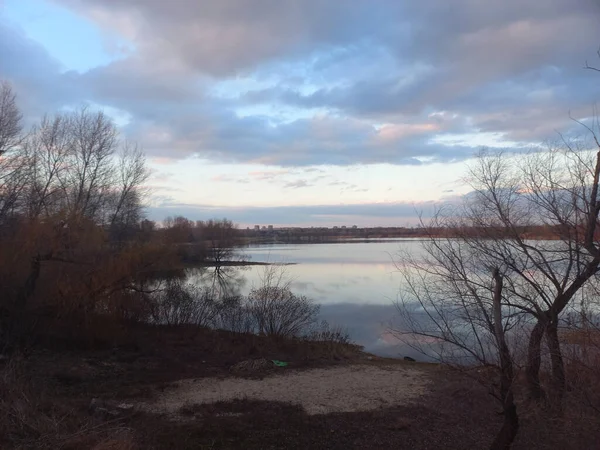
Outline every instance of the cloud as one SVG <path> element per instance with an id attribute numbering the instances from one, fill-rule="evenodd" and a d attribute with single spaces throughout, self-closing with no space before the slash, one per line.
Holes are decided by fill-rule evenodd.
<path id="1" fill-rule="evenodd" d="M 253 178 L 257 180 L 272 180 L 280 178 L 291 173 L 287 170 L 271 170 L 267 171 L 257 171 L 249 172 L 248 175 Z"/>
<path id="2" fill-rule="evenodd" d="M 296 189 L 310 186 L 310 184 L 305 180 L 299 180 L 295 181 L 289 182 L 284 185 L 284 188 L 289 188 Z"/>
<path id="3" fill-rule="evenodd" d="M 403 166 L 460 160 L 470 157 L 482 143 L 472 139 L 472 135 L 493 136 L 498 147 L 525 148 L 563 132 L 578 130 L 567 114 L 584 119 L 600 95 L 598 74 L 581 69 L 587 59 L 592 58 L 600 41 L 600 4 L 595 0 L 509 0 L 495 5 L 483 0 L 429 0 L 420 2 L 391 0 L 341 2 L 330 0 L 173 0 L 53 0 L 91 20 L 105 32 L 127 42 L 131 50 L 120 59 L 82 73 L 68 71 L 49 55 L 41 43 L 31 41 L 23 30 L 0 19 L 0 77 L 13 81 L 29 121 L 45 112 L 86 102 L 112 108 L 126 118 L 123 135 L 139 141 L 150 155 L 177 160 L 195 155 L 225 163 L 246 162 L 294 167 L 387 162 Z"/>
<path id="4" fill-rule="evenodd" d="M 52 110 L 78 100 L 80 94 L 76 84 L 71 83 L 77 78 L 74 73 L 64 72 L 59 62 L 53 59 L 40 44 L 28 38 L 22 30 L 6 22 L 0 14 L 0 79 L 8 80 L 14 87 L 19 96 L 19 105 L 25 113 L 25 119 L 27 123 L 32 123 L 48 110 Z"/>
<path id="5" fill-rule="evenodd" d="M 210 181 L 215 182 L 232 182 L 242 184 L 249 184 L 250 182 L 249 180 L 245 178 L 235 177 L 223 174 L 219 175 L 217 175 L 211 178 Z"/>
<path id="6" fill-rule="evenodd" d="M 160 221 L 166 217 L 175 213 L 183 215 L 193 220 L 199 220 L 214 217 L 226 217 L 237 223 L 248 225 L 256 223 L 267 223 L 275 225 L 326 226 L 356 224 L 360 226 L 404 226 L 417 224 L 417 214 L 422 213 L 424 217 L 428 217 L 433 213 L 436 206 L 436 202 L 400 202 L 334 205 L 288 206 L 260 207 L 226 207 L 203 205 L 183 204 L 168 200 L 163 202 L 155 204 L 149 208 L 148 214 L 151 219 Z"/>
<path id="7" fill-rule="evenodd" d="M 274 0 L 221 0 L 217 2 L 210 0 L 175 0 L 171 2 L 155 0 L 58 0 L 64 5 L 75 9 L 101 25 L 132 41 L 142 57 L 155 58 L 174 66 L 221 76 L 246 70 L 269 61 L 313 52 L 316 45 L 338 46 L 353 42 L 358 34 L 369 32 L 374 20 L 381 14 L 364 0 L 356 1 L 350 8 L 339 2 L 315 0 L 290 0 L 282 2 Z"/>

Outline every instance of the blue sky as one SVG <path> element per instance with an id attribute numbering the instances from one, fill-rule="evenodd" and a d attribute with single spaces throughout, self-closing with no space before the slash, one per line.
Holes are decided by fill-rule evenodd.
<path id="1" fill-rule="evenodd" d="M 404 225 L 415 222 L 416 213 L 467 193 L 462 178 L 470 157 L 482 146 L 520 150 L 534 147 L 563 133 L 578 133 L 570 117 L 588 119 L 600 94 L 598 75 L 582 68 L 587 60 L 594 63 L 600 42 L 600 4 L 595 0 L 510 0 L 492 3 L 484 0 L 353 0 L 171 0 L 0 0 L 0 78 L 12 82 L 28 122 L 35 122 L 43 113 L 88 103 L 109 113 L 121 128 L 122 138 L 136 140 L 145 148 L 152 171 L 149 217 L 159 220 L 179 212 L 193 219 L 228 216 L 244 225 Z"/>

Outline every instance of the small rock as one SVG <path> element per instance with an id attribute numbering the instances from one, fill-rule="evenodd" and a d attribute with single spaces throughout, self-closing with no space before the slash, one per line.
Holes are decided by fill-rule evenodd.
<path id="1" fill-rule="evenodd" d="M 416 362 L 417 361 L 413 358 L 408 356 L 404 356 L 406 357 L 402 358 L 406 361 L 412 362 Z"/>

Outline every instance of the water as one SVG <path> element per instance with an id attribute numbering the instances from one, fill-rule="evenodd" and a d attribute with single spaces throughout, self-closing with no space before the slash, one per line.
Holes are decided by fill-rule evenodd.
<path id="1" fill-rule="evenodd" d="M 399 312 L 394 304 L 402 287 L 403 279 L 396 266 L 401 260 L 400 253 L 409 254 L 415 257 L 423 256 L 422 241 L 418 239 L 387 239 L 368 242 L 326 243 L 312 244 L 282 244 L 262 245 L 247 247 L 243 251 L 250 261 L 277 264 L 283 264 L 293 292 L 310 298 L 321 305 L 320 318 L 336 326 L 340 326 L 347 330 L 354 341 L 364 347 L 366 351 L 385 356 L 410 356 L 420 360 L 431 360 L 432 352 L 426 357 L 398 341 L 389 330 L 402 328 Z M 203 285 L 214 283 L 216 273 L 227 282 L 228 295 L 246 295 L 252 288 L 261 286 L 265 270 L 274 266 L 225 267 L 218 269 L 199 269 L 190 275 L 191 282 Z M 430 322 L 425 313 L 416 303 L 412 318 L 426 326 Z M 533 245 L 545 247 L 546 254 L 559 244 L 554 241 L 532 241 Z M 436 340 L 420 337 L 417 342 L 434 345 Z M 464 333 L 464 339 L 470 339 L 470 329 Z M 529 268 L 529 274 L 535 278 L 536 272 Z M 461 334 L 462 327 L 454 330 Z M 483 266 L 474 270 L 487 270 Z M 555 264 L 565 264 L 561 259 Z M 539 274 L 541 284 L 545 279 Z M 561 272 L 561 265 L 555 269 Z"/>
<path id="2" fill-rule="evenodd" d="M 385 356 L 411 356 L 419 358 L 418 354 L 400 345 L 387 331 L 396 314 L 394 302 L 397 298 L 401 280 L 394 263 L 399 251 L 419 252 L 420 242 L 416 239 L 386 240 L 363 243 L 287 244 L 262 245 L 245 248 L 244 252 L 252 262 L 263 262 L 275 264 L 285 263 L 286 276 L 292 280 L 291 288 L 296 294 L 308 296 L 321 305 L 320 318 L 332 324 L 346 328 L 354 342 L 364 346 L 366 351 Z M 246 295 L 253 287 L 259 286 L 266 266 L 249 266 L 219 269 L 231 280 L 231 293 Z M 204 284 L 211 276 L 210 270 L 193 274 L 190 281 Z"/>
<path id="3" fill-rule="evenodd" d="M 268 245 L 246 248 L 245 252 L 252 262 L 287 263 L 292 264 L 285 267 L 288 276 L 293 280 L 292 285 L 294 291 L 312 298 L 322 305 L 344 304 L 365 305 L 389 305 L 396 299 L 400 282 L 394 262 L 400 249 L 417 252 L 421 242 L 413 240 L 387 240 L 382 242 L 319 244 L 286 244 Z M 246 291 L 254 285 L 259 285 L 265 267 L 253 266 L 246 275 L 248 281 Z"/>

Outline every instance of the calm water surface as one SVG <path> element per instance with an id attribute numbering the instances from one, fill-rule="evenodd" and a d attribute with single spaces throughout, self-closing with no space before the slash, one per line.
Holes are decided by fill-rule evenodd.
<path id="1" fill-rule="evenodd" d="M 263 245 L 245 248 L 244 252 L 253 262 L 292 263 L 285 267 L 286 275 L 292 279 L 292 289 L 295 293 L 308 296 L 321 304 L 321 318 L 334 325 L 340 325 L 346 328 L 355 342 L 364 346 L 366 351 L 387 356 L 418 356 L 408 349 L 400 347 L 395 339 L 386 332 L 396 313 L 393 303 L 397 298 L 401 280 L 394 263 L 399 251 L 419 252 L 421 242 L 416 239 L 398 239 L 363 243 L 291 244 Z M 237 284 L 238 293 L 244 294 L 260 284 L 265 266 L 249 266 L 229 273 Z"/>
<path id="2" fill-rule="evenodd" d="M 421 239 L 387 239 L 368 242 L 355 242 L 312 244 L 277 244 L 248 247 L 242 251 L 251 261 L 276 264 L 289 263 L 285 267 L 287 277 L 292 280 L 292 290 L 296 293 L 311 298 L 321 305 L 321 319 L 345 328 L 355 342 L 365 347 L 366 351 L 381 355 L 394 357 L 411 356 L 419 360 L 429 359 L 400 343 L 388 331 L 391 326 L 398 325 L 398 313 L 394 305 L 402 285 L 402 278 L 395 264 L 401 264 L 401 253 L 407 253 L 417 257 L 423 253 Z M 244 267 L 228 267 L 221 269 L 222 274 L 234 288 L 229 294 L 246 294 L 254 287 L 260 286 L 266 266 L 248 266 Z M 204 269 L 191 276 L 191 282 L 206 284 L 214 279 L 215 269 Z M 538 244 L 547 241 L 534 241 Z"/>
<path id="3" fill-rule="evenodd" d="M 396 240 L 392 242 L 387 240 L 383 242 L 319 244 L 278 244 L 247 248 L 245 252 L 253 262 L 294 263 L 285 268 L 287 274 L 293 281 L 293 291 L 310 297 L 323 305 L 346 303 L 358 305 L 389 305 L 396 299 L 400 280 L 394 263 L 400 250 L 419 252 L 420 240 Z M 252 266 L 245 275 L 248 281 L 245 290 L 249 290 L 252 286 L 260 284 L 260 278 L 264 271 L 264 267 Z"/>

